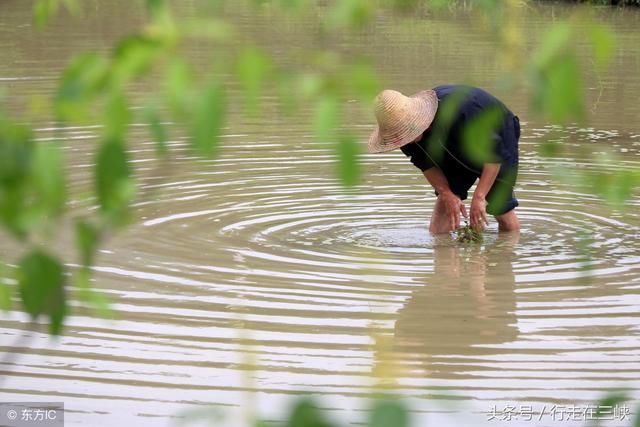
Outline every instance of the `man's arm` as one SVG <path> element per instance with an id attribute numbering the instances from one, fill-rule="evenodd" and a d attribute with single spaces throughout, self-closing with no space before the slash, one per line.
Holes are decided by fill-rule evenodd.
<path id="1" fill-rule="evenodd" d="M 486 196 L 493 185 L 499 172 L 501 165 L 498 163 L 488 163 L 483 166 L 480 178 L 473 196 L 472 199 L 470 211 L 470 219 L 472 227 L 483 229 L 485 225 L 488 225 L 488 221 L 486 213 Z"/>
<path id="2" fill-rule="evenodd" d="M 440 169 L 436 167 L 432 167 L 422 172 L 428 181 L 437 192 L 439 197 L 442 201 L 446 210 L 446 214 L 449 219 L 451 229 L 456 229 L 460 224 L 460 213 L 466 218 L 467 214 L 464 204 L 450 189 L 447 179 Z"/>

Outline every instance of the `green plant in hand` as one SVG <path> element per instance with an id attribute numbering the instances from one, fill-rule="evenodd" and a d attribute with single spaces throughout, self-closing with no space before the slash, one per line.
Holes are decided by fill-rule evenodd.
<path id="1" fill-rule="evenodd" d="M 459 227 L 456 231 L 457 241 L 462 243 L 471 242 L 480 242 L 483 240 L 483 236 L 482 232 L 470 226 L 466 220 L 465 225 Z"/>

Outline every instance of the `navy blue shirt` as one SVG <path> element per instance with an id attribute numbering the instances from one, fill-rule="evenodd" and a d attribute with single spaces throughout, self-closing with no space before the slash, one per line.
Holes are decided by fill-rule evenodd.
<path id="1" fill-rule="evenodd" d="M 518 164 L 518 148 L 519 126 L 513 123 L 518 119 L 501 101 L 482 89 L 468 86 L 454 85 L 444 85 L 433 88 L 439 100 L 438 108 L 432 124 L 423 134 L 419 141 L 400 147 L 404 154 L 411 158 L 411 162 L 418 168 L 423 171 L 435 166 L 445 171 L 463 168 L 479 176 L 484 163 L 501 163 L 503 171 Z"/>

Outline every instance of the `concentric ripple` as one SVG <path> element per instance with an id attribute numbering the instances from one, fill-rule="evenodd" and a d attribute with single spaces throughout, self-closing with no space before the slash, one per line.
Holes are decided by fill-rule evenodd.
<path id="1" fill-rule="evenodd" d="M 538 168 L 534 131 L 524 132 L 518 211 L 524 228 L 519 236 L 500 236 L 493 223 L 482 245 L 459 245 L 451 238 L 427 234 L 428 215 L 435 201 L 425 182 L 401 154 L 364 157 L 365 180 L 359 191 L 347 192 L 328 176 L 333 154 L 310 143 L 291 148 L 273 142 L 242 144 L 248 135 L 227 136 L 228 148 L 218 160 L 194 162 L 181 142 L 174 144 L 175 166 L 166 182 L 156 178 L 152 146 L 143 145 L 134 153 L 141 175 L 142 198 L 136 210 L 142 221 L 105 248 L 96 267 L 98 286 L 113 299 L 118 318 L 108 323 L 79 314 L 71 319 L 66 335 L 53 348 L 44 336 L 23 332 L 24 318 L 16 313 L 3 321 L 3 350 L 16 353 L 16 366 L 4 365 L 5 390 L 14 400 L 27 395 L 55 396 L 73 403 L 81 422 L 112 424 L 120 412 L 139 406 L 164 418 L 188 405 L 206 402 L 236 406 L 249 389 L 258 392 L 260 409 L 277 417 L 281 399 L 304 390 L 321 393 L 331 408 L 357 408 L 379 379 L 378 366 L 395 366 L 395 385 L 425 417 L 438 417 L 444 401 L 464 401 L 456 410 L 479 422 L 494 403 L 515 402 L 542 407 L 557 402 L 590 402 L 611 388 L 638 389 L 639 360 L 640 252 L 635 211 L 613 212 L 588 195 L 557 190 L 545 168 Z M 140 424 L 155 425 L 148 412 L 139 412 Z M 106 409 L 93 408 L 98 397 L 109 403 Z M 20 345 L 20 336 L 27 334 L 28 344 Z"/>

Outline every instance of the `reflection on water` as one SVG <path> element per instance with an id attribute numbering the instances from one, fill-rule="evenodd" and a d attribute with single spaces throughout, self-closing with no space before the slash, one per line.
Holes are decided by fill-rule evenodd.
<path id="1" fill-rule="evenodd" d="M 365 180 L 357 193 L 346 193 L 332 178 L 333 152 L 312 142 L 305 126 L 276 117 L 266 122 L 233 123 L 226 133 L 220 158 L 212 161 L 194 161 L 181 138 L 171 142 L 171 169 L 154 160 L 154 148 L 142 126 L 133 127 L 131 148 L 145 196 L 134 208 L 139 219 L 126 234 L 111 238 L 96 261 L 96 285 L 113 300 L 118 318 L 108 321 L 95 318 L 77 303 L 65 334 L 58 342 L 30 329 L 27 318 L 17 311 L 1 317 L 0 326 L 0 357 L 11 355 L 0 367 L 0 400 L 64 400 L 69 425 L 170 425 L 173 414 L 193 405 L 219 404 L 231 412 L 245 408 L 251 391 L 261 413 L 276 420 L 291 397 L 306 390 L 321 394 L 323 405 L 354 421 L 361 419 L 363 400 L 376 382 L 375 367 L 390 359 L 397 367 L 396 389 L 408 398 L 418 420 L 427 419 L 439 425 L 484 425 L 491 404 L 587 403 L 616 387 L 628 388 L 635 397 L 640 387 L 640 200 L 632 199 L 628 211 L 611 211 L 587 191 L 556 183 L 538 153 L 541 140 L 552 131 L 570 148 L 554 159 L 569 176 L 577 169 L 593 169 L 597 164 L 582 151 L 598 151 L 598 142 L 624 157 L 618 168 L 640 168 L 640 134 L 635 126 L 640 110 L 632 94 L 640 94 L 640 73 L 632 52 L 639 14 L 632 11 L 607 16 L 621 31 L 616 70 L 602 76 L 604 87 L 591 128 L 553 129 L 529 119 L 522 93 L 499 94 L 523 119 L 520 180 L 517 189 L 523 230 L 520 236 L 499 236 L 493 224 L 482 245 L 461 245 L 427 235 L 427 220 L 434 201 L 425 181 L 401 153 L 362 157 Z M 30 2 L 0 1 L 0 54 L 0 85 L 7 87 L 10 108 L 20 110 L 27 94 L 52 94 L 53 77 L 73 50 L 105 45 L 135 23 L 140 11 L 126 2 L 97 3 L 97 14 L 76 25 L 62 18 L 46 33 L 46 41 L 30 33 Z M 369 34 L 344 41 L 351 49 L 371 53 L 388 84 L 406 91 L 449 81 L 468 81 L 471 68 L 483 71 L 473 82 L 492 90 L 496 73 L 487 63 L 493 45 L 458 21 L 434 21 L 431 27 L 402 27 L 381 18 Z M 97 130 L 89 125 L 63 129 L 75 195 L 88 188 Z M 527 31 L 534 32 L 550 19 L 551 9 L 532 9 Z M 280 46 L 280 38 L 246 17 L 246 31 L 264 33 L 264 43 Z M 301 45 L 314 42 L 303 22 L 287 25 Z M 354 120 L 353 126 L 364 138 L 372 127 L 372 117 Z M 390 352 L 376 349 L 376 334 L 390 338 Z M 50 137 L 51 123 L 37 123 L 39 137 Z M 10 260 L 13 254 L 4 239 L 0 244 L 0 256 Z M 77 199 L 70 206 L 74 215 L 82 210 Z M 272 99 L 263 100 L 267 109 L 274 108 Z M 538 425 L 555 425 L 549 418 Z"/>
<path id="2" fill-rule="evenodd" d="M 398 312 L 394 333 L 394 349 L 402 353 L 402 357 L 411 361 L 411 375 L 426 375 L 432 378 L 448 378 L 452 376 L 465 376 L 465 367 L 473 369 L 483 356 L 501 353 L 496 345 L 515 341 L 518 336 L 516 313 L 516 284 L 513 265 L 519 234 L 504 234 L 486 246 L 445 244 L 433 248 L 434 272 L 424 277 L 424 287 L 413 292 L 408 302 Z M 464 354 L 465 364 L 461 365 L 456 355 Z"/>

